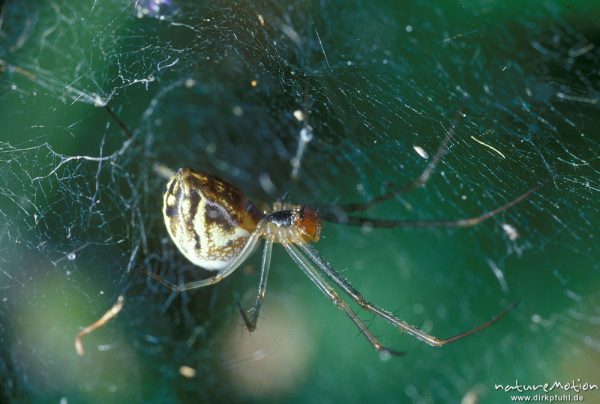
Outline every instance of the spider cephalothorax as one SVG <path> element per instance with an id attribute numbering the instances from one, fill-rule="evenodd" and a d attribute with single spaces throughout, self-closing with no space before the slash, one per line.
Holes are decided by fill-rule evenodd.
<path id="1" fill-rule="evenodd" d="M 320 240 L 321 223 L 318 217 L 316 210 L 306 206 L 275 203 L 271 213 L 265 216 L 262 224 L 264 227 L 265 236 L 272 236 L 275 242 L 280 243 L 287 241 L 294 240 L 299 243 L 304 242 L 316 242 Z"/>

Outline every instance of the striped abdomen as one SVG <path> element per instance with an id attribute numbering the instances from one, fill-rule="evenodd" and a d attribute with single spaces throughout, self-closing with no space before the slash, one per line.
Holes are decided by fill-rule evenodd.
<path id="1" fill-rule="evenodd" d="M 180 169 L 168 182 L 163 203 L 163 212 L 165 224 L 172 239 L 182 254 L 194 264 L 209 270 L 226 270 L 232 261 L 240 254 L 263 215 L 248 199 L 243 193 L 233 186 L 217 178 L 194 172 L 188 169 Z"/>

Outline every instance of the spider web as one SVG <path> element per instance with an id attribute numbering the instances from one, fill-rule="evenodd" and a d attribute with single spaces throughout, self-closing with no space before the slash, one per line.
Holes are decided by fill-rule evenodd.
<path id="1" fill-rule="evenodd" d="M 600 9 L 585 2 L 536 1 L 517 5 L 490 1 L 465 1 L 450 6 L 419 0 L 409 5 L 381 2 L 188 2 L 171 0 L 5 2 L 0 17 L 0 358 L 1 393 L 6 400 L 104 401 L 109 399 L 355 401 L 371 399 L 407 401 L 507 400 L 493 385 L 578 380 L 598 384 L 600 296 L 598 292 L 598 134 L 600 94 Z M 160 213 L 165 171 L 185 166 L 225 178 L 256 199 L 320 204 L 364 201 L 419 176 L 450 129 L 455 128 L 448 150 L 427 185 L 369 211 L 369 216 L 400 219 L 459 219 L 492 210 L 539 184 L 545 185 L 523 202 L 471 229 L 365 229 L 326 224 L 317 249 L 367 297 L 437 336 L 448 337 L 483 322 L 515 300 L 523 302 L 510 316 L 482 333 L 441 349 L 429 348 L 361 312 L 376 334 L 389 346 L 407 351 L 406 357 L 382 361 L 346 318 L 317 291 L 284 253 L 275 248 L 265 306 L 254 335 L 244 331 L 234 301 L 251 302 L 258 281 L 259 253 L 227 280 L 213 287 L 175 296 L 144 273 L 149 270 L 177 283 L 207 275 L 184 260 L 169 241 Z M 86 338 L 87 355 L 78 358 L 72 345 L 76 333 L 102 315 L 122 293 L 127 297 L 123 312 L 104 328 Z M 128 128 L 124 131 L 111 112 Z"/>

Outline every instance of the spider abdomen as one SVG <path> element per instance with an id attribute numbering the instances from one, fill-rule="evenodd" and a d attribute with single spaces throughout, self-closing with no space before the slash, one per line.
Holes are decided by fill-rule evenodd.
<path id="1" fill-rule="evenodd" d="M 194 172 L 185 168 L 180 170 L 169 180 L 163 200 L 163 214 L 166 227 L 173 241 L 182 254 L 192 263 L 208 270 L 220 271 L 228 268 L 245 247 L 263 215 L 240 190 L 220 179 Z"/>

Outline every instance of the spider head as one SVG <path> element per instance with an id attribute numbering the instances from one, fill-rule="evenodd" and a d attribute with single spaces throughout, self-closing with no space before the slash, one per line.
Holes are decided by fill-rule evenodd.
<path id="1" fill-rule="evenodd" d="M 305 242 L 316 242 L 320 240 L 321 223 L 318 217 L 317 211 L 305 206 L 300 206 L 293 216 L 294 225 L 298 230 Z"/>

